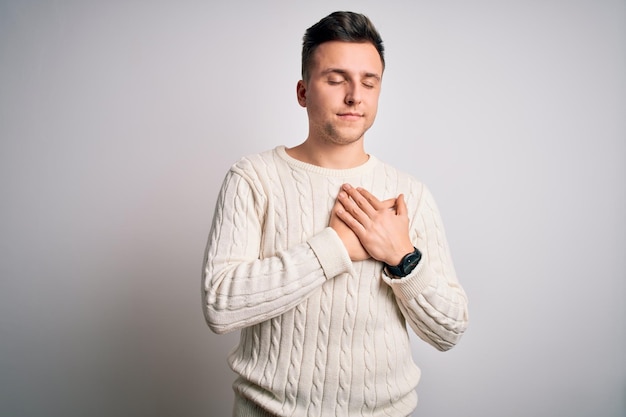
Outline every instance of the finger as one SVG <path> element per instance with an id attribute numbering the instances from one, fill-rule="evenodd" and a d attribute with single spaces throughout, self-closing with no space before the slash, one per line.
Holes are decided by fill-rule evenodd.
<path id="1" fill-rule="evenodd" d="M 377 210 L 381 208 L 382 204 L 376 197 L 367 190 L 361 187 L 358 187 L 357 190 L 368 202 L 373 208 Z"/>
<path id="2" fill-rule="evenodd" d="M 351 212 L 343 207 L 342 207 L 337 210 L 337 217 L 346 225 L 358 236 L 365 230 L 364 226 L 359 222 Z"/>
<path id="3" fill-rule="evenodd" d="M 343 210 L 349 214 L 357 221 L 363 224 L 369 220 L 369 216 L 361 208 L 352 198 L 347 192 L 341 191 L 338 196 L 338 201 L 343 205 Z"/>
<path id="4" fill-rule="evenodd" d="M 338 196 L 330 212 L 331 218 L 335 218 L 339 219 L 338 213 L 342 211 L 346 211 L 346 209 L 344 206 L 341 202 Z"/>
<path id="5" fill-rule="evenodd" d="M 337 198 L 335 201 L 335 202 L 331 211 L 332 212 L 336 213 L 339 209 L 345 209 L 338 196 Z"/>
<path id="6" fill-rule="evenodd" d="M 346 200 L 344 198 L 342 201 L 348 210 L 349 209 L 360 221 L 364 221 L 370 218 L 375 214 L 376 210 L 369 202 L 357 189 L 353 187 L 348 184 L 344 184 L 342 188 L 344 193 L 348 195 L 350 199 L 350 203 L 354 204 L 355 207 L 350 207 Z M 360 212 L 352 209 L 360 208 Z M 362 215 L 367 217 L 361 217 Z M 341 192 L 340 195 L 341 198 Z"/>
<path id="7" fill-rule="evenodd" d="M 406 203 L 404 198 L 404 194 L 400 194 L 398 198 L 397 197 L 396 208 L 396 213 L 397 215 L 406 216 L 407 214 L 407 208 Z"/>

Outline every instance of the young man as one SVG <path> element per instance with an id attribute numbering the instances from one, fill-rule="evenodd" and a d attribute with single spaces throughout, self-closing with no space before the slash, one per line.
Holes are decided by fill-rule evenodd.
<path id="1" fill-rule="evenodd" d="M 234 416 L 409 416 L 417 404 L 416 388 L 421 373 L 412 360 L 406 322 L 422 340 L 443 351 L 453 347 L 465 331 L 467 324 L 467 298 L 456 277 L 439 214 L 431 194 L 420 182 L 367 154 L 364 149 L 364 135 L 375 119 L 384 68 L 383 46 L 380 36 L 366 16 L 348 12 L 335 12 L 308 29 L 304 37 L 302 57 L 302 80 L 297 83 L 297 102 L 308 110 L 309 134 L 302 144 L 289 149 L 283 146 L 239 160 L 228 172 L 219 195 L 206 251 L 203 284 L 204 315 L 211 329 L 218 334 L 241 329 L 240 343 L 228 358 L 236 374 Z"/>

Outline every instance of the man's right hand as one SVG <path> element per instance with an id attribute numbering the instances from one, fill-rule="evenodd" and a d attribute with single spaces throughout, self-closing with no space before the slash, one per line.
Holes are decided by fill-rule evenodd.
<path id="1" fill-rule="evenodd" d="M 346 210 L 338 199 L 337 199 L 332 209 L 329 223 L 329 227 L 333 228 L 340 238 L 348 251 L 350 258 L 353 262 L 365 260 L 371 258 L 370 254 L 365 249 L 356 235 L 337 215 L 337 210 Z M 390 209 L 395 209 L 396 199 L 393 198 L 380 202 Z"/>
<path id="2" fill-rule="evenodd" d="M 334 229 L 342 241 L 347 250 L 352 261 L 362 261 L 370 258 L 369 253 L 364 249 L 355 233 L 337 216 L 337 211 L 343 209 L 343 205 L 337 200 L 331 212 L 329 226 Z"/>

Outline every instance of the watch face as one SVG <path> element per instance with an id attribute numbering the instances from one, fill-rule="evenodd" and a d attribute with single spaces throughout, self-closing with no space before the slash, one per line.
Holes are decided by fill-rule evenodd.
<path id="1" fill-rule="evenodd" d="M 403 262 L 402 263 L 402 269 L 405 274 L 407 274 L 411 272 L 414 268 L 421 258 L 421 253 L 419 253 L 416 249 L 416 251 L 406 256 Z"/>
<path id="2" fill-rule="evenodd" d="M 397 277 L 404 277 L 411 273 L 415 268 L 421 259 L 422 255 L 420 251 L 415 248 L 414 252 L 408 254 L 402 259 L 401 263 L 397 266 L 392 266 L 386 265 L 389 272 Z"/>

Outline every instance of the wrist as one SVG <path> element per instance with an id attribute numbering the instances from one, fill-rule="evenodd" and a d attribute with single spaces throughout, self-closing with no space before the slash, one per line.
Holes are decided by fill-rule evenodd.
<path id="1" fill-rule="evenodd" d="M 412 243 L 407 243 L 409 244 L 405 245 L 399 250 L 395 253 L 389 258 L 382 261 L 387 265 L 393 265 L 391 266 L 399 265 L 402 261 L 404 257 L 413 252 L 414 252 L 415 248 Z"/>
<path id="2" fill-rule="evenodd" d="M 392 265 L 385 263 L 385 268 L 388 274 L 400 278 L 404 277 L 408 275 L 413 271 L 420 261 L 422 256 L 421 252 L 417 248 L 413 247 L 411 251 L 402 257 L 398 264 Z"/>

